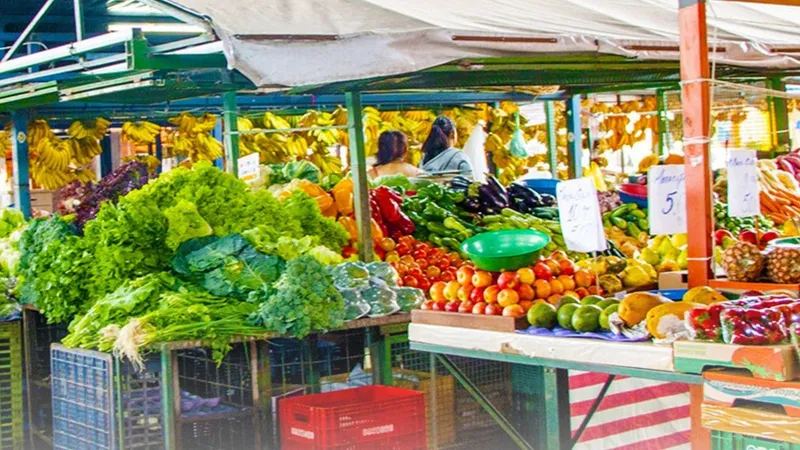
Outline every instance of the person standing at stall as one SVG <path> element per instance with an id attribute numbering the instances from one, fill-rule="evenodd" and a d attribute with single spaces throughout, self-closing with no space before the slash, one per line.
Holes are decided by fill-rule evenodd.
<path id="1" fill-rule="evenodd" d="M 457 141 L 457 131 L 454 122 L 449 118 L 445 116 L 440 116 L 435 119 L 428 137 L 424 143 L 422 149 L 424 155 L 421 163 L 421 167 L 426 173 L 433 174 L 452 172 L 456 172 L 466 175 L 471 175 L 473 170 L 471 163 L 465 154 L 454 146 Z"/>
<path id="2" fill-rule="evenodd" d="M 378 151 L 376 156 L 377 162 L 368 172 L 369 176 L 374 179 L 383 176 L 400 174 L 410 177 L 418 176 L 424 172 L 410 163 L 405 162 L 408 147 L 407 138 L 401 131 L 385 131 L 379 136 L 378 147 Z"/>

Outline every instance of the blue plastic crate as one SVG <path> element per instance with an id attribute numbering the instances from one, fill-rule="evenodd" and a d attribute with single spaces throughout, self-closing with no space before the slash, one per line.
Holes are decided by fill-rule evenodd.
<path id="1" fill-rule="evenodd" d="M 523 184 L 541 194 L 548 194 L 554 196 L 556 195 L 556 187 L 560 180 L 556 179 L 528 179 L 522 180 Z"/>
<path id="2" fill-rule="evenodd" d="M 157 365 L 149 364 L 143 372 L 136 372 L 129 364 L 118 361 L 110 354 L 86 350 L 66 348 L 55 343 L 51 349 L 51 381 L 53 424 L 53 445 L 55 449 L 76 450 L 112 450 L 122 448 L 161 448 L 164 443 L 161 416 L 161 380 Z"/>

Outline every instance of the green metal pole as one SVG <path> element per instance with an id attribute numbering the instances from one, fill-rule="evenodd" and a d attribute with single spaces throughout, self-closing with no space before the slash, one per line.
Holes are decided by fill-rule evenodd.
<path id="1" fill-rule="evenodd" d="M 160 351 L 161 362 L 162 422 L 164 441 L 166 449 L 175 449 L 175 426 L 176 422 L 175 411 L 175 398 L 173 374 L 172 353 L 166 345 L 162 345 Z"/>
<path id="2" fill-rule="evenodd" d="M 223 110 L 224 132 L 224 147 L 225 155 L 226 171 L 238 177 L 239 141 L 237 115 L 236 92 L 227 92 L 223 94 Z"/>
<path id="3" fill-rule="evenodd" d="M 770 96 L 768 99 L 770 116 L 773 134 L 773 151 L 777 149 L 781 152 L 788 152 L 790 148 L 789 117 L 787 104 L 787 100 L 782 97 L 776 97 Z M 785 84 L 783 80 L 780 76 L 772 76 L 767 79 L 767 88 L 777 91 L 785 92 Z"/>
<path id="4" fill-rule="evenodd" d="M 12 120 L 12 151 L 14 190 L 15 203 L 16 207 L 21 210 L 26 219 L 30 218 L 31 214 L 30 187 L 29 173 L 28 132 L 27 126 L 29 117 L 27 110 L 13 111 L 11 116 Z"/>
<path id="5" fill-rule="evenodd" d="M 358 232 L 358 249 L 360 261 L 371 262 L 373 258 L 373 252 L 369 200 L 369 189 L 367 174 L 361 100 L 359 92 L 348 91 L 344 94 L 348 116 L 348 122 L 350 142 L 349 150 L 351 174 L 354 186 L 355 210 L 355 215 Z"/>
<path id="6" fill-rule="evenodd" d="M 657 90 L 656 95 L 657 108 L 659 132 L 659 151 L 662 156 L 669 154 L 670 144 L 670 133 L 668 115 L 668 104 L 666 91 L 662 90 Z"/>
<path id="7" fill-rule="evenodd" d="M 544 380 L 544 399 L 546 415 L 546 449 L 571 449 L 571 431 L 568 375 L 567 370 L 547 367 L 543 369 Z"/>
<path id="8" fill-rule="evenodd" d="M 582 177 L 582 139 L 581 116 L 581 99 L 580 95 L 572 95 L 567 101 L 567 107 L 566 111 L 567 117 L 567 135 L 568 139 L 567 150 L 568 150 L 569 178 L 573 179 Z"/>
<path id="9" fill-rule="evenodd" d="M 547 132 L 547 155 L 551 173 L 553 178 L 557 178 L 558 167 L 557 142 L 557 134 L 554 101 L 547 101 L 545 104 L 545 108 Z"/>

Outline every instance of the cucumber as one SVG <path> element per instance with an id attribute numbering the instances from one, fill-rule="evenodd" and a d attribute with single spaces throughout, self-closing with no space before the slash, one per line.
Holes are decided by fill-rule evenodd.
<path id="1" fill-rule="evenodd" d="M 619 217 L 613 217 L 612 215 L 611 221 L 613 225 L 623 230 L 627 229 L 628 222 L 623 219 Z"/>

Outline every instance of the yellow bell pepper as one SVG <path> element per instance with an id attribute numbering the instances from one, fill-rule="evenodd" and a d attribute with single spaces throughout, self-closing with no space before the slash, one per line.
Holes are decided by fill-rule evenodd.
<path id="1" fill-rule="evenodd" d="M 349 215 L 353 213 L 354 209 L 354 188 L 352 178 L 344 178 L 335 185 L 331 191 L 337 207 L 339 214 L 344 215 Z"/>

